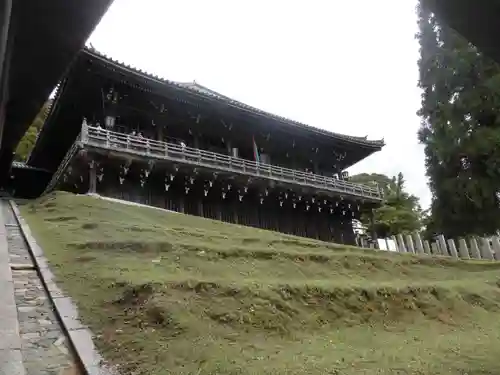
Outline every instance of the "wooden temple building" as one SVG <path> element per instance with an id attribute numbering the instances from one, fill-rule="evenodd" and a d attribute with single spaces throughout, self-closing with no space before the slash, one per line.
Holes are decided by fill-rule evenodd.
<path id="1" fill-rule="evenodd" d="M 345 169 L 382 148 L 383 142 L 329 132 L 270 114 L 229 98 L 195 83 L 179 83 L 161 79 L 112 60 L 89 48 L 81 52 L 59 85 L 47 120 L 28 159 L 27 165 L 52 173 L 44 192 L 56 189 L 82 193 L 94 193 L 214 219 L 341 243 L 355 244 L 352 220 L 382 203 L 382 195 L 378 188 L 349 182 Z"/>

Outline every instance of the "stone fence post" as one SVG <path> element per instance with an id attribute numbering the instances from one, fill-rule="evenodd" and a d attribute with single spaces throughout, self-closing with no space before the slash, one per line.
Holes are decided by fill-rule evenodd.
<path id="1" fill-rule="evenodd" d="M 466 240 L 464 238 L 460 238 L 459 241 L 459 250 L 460 258 L 466 260 L 470 259 L 469 251 L 468 249 Z"/>
<path id="2" fill-rule="evenodd" d="M 493 254 L 491 247 L 489 238 L 485 237 L 486 238 L 481 238 L 481 244 L 480 251 L 482 260 L 483 259 L 492 260 L 494 259 Z"/>
<path id="3" fill-rule="evenodd" d="M 449 255 L 446 242 L 444 235 L 439 235 L 438 237 L 438 241 L 441 254 L 441 255 L 445 256 L 449 256 Z"/>
<path id="4" fill-rule="evenodd" d="M 401 234 L 398 234 L 397 237 L 398 251 L 402 253 L 406 253 L 407 252 L 403 237 Z"/>
<path id="5" fill-rule="evenodd" d="M 415 232 L 414 235 L 415 245 L 415 249 L 417 254 L 424 254 L 424 249 L 420 234 L 417 232 Z"/>

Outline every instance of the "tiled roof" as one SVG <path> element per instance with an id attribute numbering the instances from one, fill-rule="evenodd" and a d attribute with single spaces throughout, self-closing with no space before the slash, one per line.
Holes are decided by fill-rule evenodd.
<path id="1" fill-rule="evenodd" d="M 101 59 L 120 68 L 139 75 L 144 78 L 183 90 L 189 93 L 198 95 L 206 99 L 218 101 L 244 111 L 250 112 L 257 115 L 263 116 L 269 119 L 277 121 L 290 126 L 296 127 L 332 138 L 357 144 L 363 146 L 375 149 L 379 149 L 385 145 L 384 140 L 368 140 L 367 137 L 356 137 L 328 131 L 298 122 L 281 116 L 275 115 L 232 99 L 215 91 L 201 85 L 196 82 L 183 83 L 169 80 L 153 75 L 131 66 L 113 59 L 101 53 L 94 49 L 89 48 L 85 48 L 83 52 L 92 57 Z"/>

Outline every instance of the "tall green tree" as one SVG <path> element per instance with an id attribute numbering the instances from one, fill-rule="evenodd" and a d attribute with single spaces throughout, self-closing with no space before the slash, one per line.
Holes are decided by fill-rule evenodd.
<path id="1" fill-rule="evenodd" d="M 15 152 L 15 160 L 18 161 L 26 161 L 26 160 L 34 146 L 39 132 L 45 122 L 46 118 L 47 118 L 51 103 L 50 99 L 44 105 L 40 111 L 35 118 L 20 142 Z"/>
<path id="2" fill-rule="evenodd" d="M 419 38 L 421 57 L 419 61 L 420 75 L 419 85 L 423 91 L 421 108 L 419 114 L 422 120 L 419 136 L 420 141 L 425 145 L 426 167 L 433 196 L 430 225 L 433 231 L 442 233 L 448 236 L 477 235 L 491 234 L 500 228 L 500 69 L 496 63 L 481 53 L 470 43 L 437 19 L 425 6 L 426 1 L 422 0 L 418 9 L 419 23 Z"/>
<path id="3" fill-rule="evenodd" d="M 413 232 L 421 229 L 422 224 L 421 220 L 422 214 L 418 198 L 410 194 L 405 191 L 405 182 L 402 172 L 391 178 L 382 174 L 362 174 L 351 176 L 350 181 L 369 185 L 378 186 L 384 193 L 384 202 L 382 206 L 374 211 L 373 227 L 371 222 L 370 215 L 366 214 L 362 216 L 361 220 L 365 226 L 367 226 L 370 232 L 374 230 L 378 237 L 382 238 L 401 233 Z"/>

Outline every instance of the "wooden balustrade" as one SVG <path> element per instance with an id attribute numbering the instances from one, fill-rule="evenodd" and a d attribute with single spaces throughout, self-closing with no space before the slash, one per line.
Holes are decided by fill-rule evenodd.
<path id="1" fill-rule="evenodd" d="M 164 142 L 132 135 L 125 134 L 89 126 L 84 123 L 79 141 L 83 145 L 88 145 L 94 147 L 127 152 L 144 156 L 173 161 L 208 168 L 275 180 L 318 188 L 343 194 L 358 196 L 372 200 L 382 200 L 382 195 L 379 189 L 375 187 L 352 183 L 333 178 L 253 161 L 200 149 L 193 148 L 177 144 Z"/>

